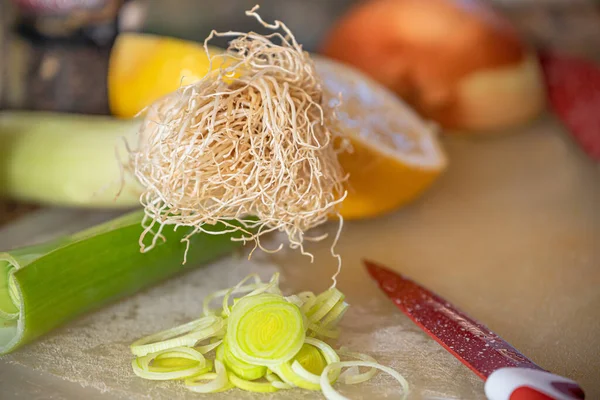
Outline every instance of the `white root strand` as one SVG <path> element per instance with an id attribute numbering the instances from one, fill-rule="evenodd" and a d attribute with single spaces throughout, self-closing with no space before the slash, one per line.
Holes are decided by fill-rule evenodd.
<path id="1" fill-rule="evenodd" d="M 141 129 L 138 147 L 130 152 L 130 167 L 145 189 L 140 200 L 145 209 L 144 233 L 140 240 L 142 251 L 148 251 L 164 238 L 159 234 L 165 225 L 192 227 L 192 233 L 182 240 L 198 232 L 205 232 L 204 226 L 225 223 L 228 231 L 239 232 L 238 240 L 253 241 L 262 249 L 259 238 L 270 232 L 279 231 L 286 233 L 291 248 L 299 248 L 305 254 L 303 246 L 305 232 L 327 221 L 345 196 L 344 183 L 346 178 L 336 156 L 347 146 L 346 140 L 334 129 L 335 105 L 325 104 L 323 87 L 309 54 L 304 52 L 287 27 L 278 21 L 270 25 L 261 20 L 255 8 L 246 13 L 276 32 L 266 36 L 255 33 L 212 32 L 204 44 L 211 63 L 227 60 L 218 70 L 162 99 L 148 108 L 145 121 Z M 206 42 L 216 36 L 233 37 L 225 56 L 210 56 Z M 239 227 L 228 222 L 233 220 L 241 222 Z M 151 241 L 144 240 L 147 235 L 151 236 Z"/>

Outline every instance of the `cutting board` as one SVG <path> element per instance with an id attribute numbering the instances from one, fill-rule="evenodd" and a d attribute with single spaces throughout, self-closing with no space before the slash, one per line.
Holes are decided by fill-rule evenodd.
<path id="1" fill-rule="evenodd" d="M 351 309 L 343 323 L 345 330 L 339 343 L 370 354 L 404 374 L 413 388 L 411 399 L 483 399 L 483 382 L 419 330 L 381 294 L 365 272 L 359 260 L 366 257 L 392 267 L 432 289 L 484 323 L 541 366 L 581 382 L 590 399 L 600 398 L 600 167 L 585 157 L 574 145 L 557 122 L 548 115 L 531 126 L 496 137 L 475 139 L 456 135 L 443 138 L 451 162 L 448 171 L 422 199 L 393 214 L 375 220 L 346 222 L 337 250 L 342 254 L 344 263 L 338 286 L 347 296 Z M 243 252 L 178 277 L 121 302 L 73 322 L 29 346 L 0 360 L 0 398 L 89 399 L 140 399 L 205 398 L 185 391 L 179 384 L 143 381 L 131 373 L 128 344 L 138 337 L 196 317 L 200 311 L 202 297 L 217 288 L 230 286 L 252 271 L 266 277 L 278 270 L 282 275 L 282 287 L 286 290 L 321 290 L 328 287 L 337 262 L 330 256 L 330 241 L 311 246 L 315 263 L 291 250 L 274 255 L 256 253 L 249 262 Z M 61 221 L 61 233 L 111 217 L 109 213 L 46 209 L 0 230 L 0 247 L 11 247 L 50 237 L 58 233 L 48 229 L 49 221 Z M 354 399 L 398 398 L 393 381 L 380 375 L 374 381 L 343 390 Z M 294 399 L 314 398 L 314 394 L 294 390 L 281 392 L 269 398 Z M 265 398 L 236 391 L 209 398 Z M 333 222 L 317 230 L 334 234 L 337 227 Z"/>

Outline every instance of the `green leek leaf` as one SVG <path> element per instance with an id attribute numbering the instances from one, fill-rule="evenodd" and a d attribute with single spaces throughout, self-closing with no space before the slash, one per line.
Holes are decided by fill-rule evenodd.
<path id="1" fill-rule="evenodd" d="M 200 265 L 230 252 L 241 244 L 231 240 L 233 233 L 214 235 L 202 233 L 191 236 L 186 265 L 182 265 L 186 244 L 180 241 L 190 230 L 182 227 L 175 231 L 172 226 L 166 226 L 162 232 L 167 241 L 159 241 L 155 248 L 145 253 L 140 252 L 139 239 L 143 229 L 141 225 L 142 211 L 132 213 L 73 235 L 39 245 L 22 248 L 0 254 L 0 354 L 8 353 L 48 332 L 73 318 L 154 284 L 188 268 Z M 212 231 L 225 230 L 221 224 L 206 228 Z"/>

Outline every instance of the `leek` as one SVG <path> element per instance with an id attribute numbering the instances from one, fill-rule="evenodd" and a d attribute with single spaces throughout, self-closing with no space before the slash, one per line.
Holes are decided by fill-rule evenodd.
<path id="1" fill-rule="evenodd" d="M 250 364 L 243 361 L 234 356 L 230 351 L 227 342 L 223 342 L 217 349 L 216 354 L 216 359 L 222 362 L 228 369 L 241 378 L 248 380 L 255 380 L 265 376 L 267 369 L 265 366 L 255 365 Z"/>
<path id="2" fill-rule="evenodd" d="M 189 266 L 196 266 L 227 254 L 241 244 L 231 240 L 231 234 L 215 235 L 200 233 L 191 236 L 186 266 L 181 266 L 186 246 L 180 239 L 189 232 L 189 228 L 174 231 L 173 227 L 165 227 L 162 232 L 166 240 L 160 242 L 152 251 L 141 253 L 138 241 L 143 229 L 140 224 L 144 212 L 138 211 L 81 232 L 39 245 L 22 248 L 0 254 L 0 354 L 7 353 L 35 339 L 77 316 L 135 292 L 184 270 Z M 210 336 L 218 332 L 219 328 L 214 324 L 221 318 L 213 317 L 215 321 L 209 326 L 205 323 L 192 327 L 205 329 L 204 334 Z M 160 350 L 148 342 L 139 344 L 139 354 L 146 354 Z M 225 228 L 221 224 L 206 228 L 214 232 Z M 201 340 L 202 333 L 195 332 L 196 341 Z M 189 340 L 172 347 L 192 344 Z M 161 335 L 156 341 L 165 340 Z"/>
<path id="3" fill-rule="evenodd" d="M 286 362 L 295 356 L 302 347 L 305 337 L 305 331 L 303 317 L 298 307 L 288 302 L 281 296 L 270 294 L 261 294 L 242 298 L 234 307 L 227 326 L 227 339 L 231 352 L 242 361 L 255 365 L 274 366 Z"/>
<path id="4" fill-rule="evenodd" d="M 218 359 L 214 361 L 216 373 L 207 373 L 186 379 L 185 383 L 187 388 L 192 391 L 200 393 L 212 393 L 226 390 L 231 387 L 228 377 L 227 371 L 224 366 Z M 205 380 L 210 380 L 210 383 L 199 383 Z"/>
<path id="5" fill-rule="evenodd" d="M 141 122 L 134 120 L 120 120 L 112 117 L 39 112 L 13 111 L 1 111 L 0 116 L 0 197 L 7 197 L 23 201 L 52 205 L 97 208 L 129 208 L 139 206 L 139 196 L 141 188 L 134 179 L 128 179 L 122 192 L 115 202 L 115 197 L 120 188 L 120 173 L 117 152 L 124 162 L 128 156 L 123 138 L 133 143 Z"/>
<path id="6" fill-rule="evenodd" d="M 284 297 L 278 285 L 278 274 L 274 274 L 269 282 L 264 282 L 255 274 L 251 274 L 231 288 L 216 291 L 205 298 L 202 307 L 204 316 L 188 323 L 137 340 L 131 347 L 132 353 L 138 357 L 133 359 L 132 366 L 138 376 L 154 380 L 185 377 L 185 386 L 190 390 L 202 393 L 214 393 L 236 388 L 252 392 L 271 393 L 296 387 L 309 390 L 322 391 L 326 398 L 340 400 L 345 399 L 331 385 L 339 380 L 347 384 L 356 384 L 370 380 L 379 369 L 393 376 L 402 386 L 402 398 L 406 398 L 409 388 L 402 375 L 390 368 L 379 364 L 369 355 L 351 352 L 343 348 L 337 351 L 324 341 L 315 337 L 327 338 L 322 332 L 339 331 L 338 323 L 349 305 L 343 301 L 345 297 L 337 288 L 331 288 L 316 296 L 311 292 L 303 292 Z M 202 357 L 215 348 L 214 369 L 205 367 L 212 360 L 208 357 L 203 364 Z M 220 312 L 210 308 L 210 302 L 223 296 Z M 163 357 L 170 357 L 169 365 L 152 365 L 149 360 L 159 360 Z M 182 351 L 178 346 L 195 346 L 191 355 Z M 352 358 L 356 360 L 341 361 L 339 355 Z M 368 371 L 360 373 L 359 366 L 370 367 Z M 217 322 L 221 322 L 216 328 L 208 329 Z M 190 365 L 190 359 L 194 359 L 197 364 Z M 196 376 L 189 376 L 194 371 L 199 371 Z M 341 375 L 341 369 L 350 368 Z M 234 306 L 229 305 L 231 299 Z"/>
<path id="7" fill-rule="evenodd" d="M 347 397 L 343 396 L 333 389 L 329 381 L 328 376 L 329 372 L 338 372 L 345 367 L 356 367 L 363 366 L 378 369 L 390 375 L 400 383 L 402 390 L 402 399 L 406 399 L 409 389 L 409 385 L 403 376 L 393 369 L 374 362 L 364 361 L 344 361 L 342 362 L 332 363 L 325 368 L 320 378 L 321 386 L 323 393 L 328 400 L 349 400 Z"/>
<path id="8" fill-rule="evenodd" d="M 133 360 L 132 367 L 135 374 L 143 378 L 153 380 L 166 380 L 181 379 L 207 373 L 212 369 L 212 364 L 207 365 L 207 361 L 199 351 L 186 347 L 181 347 L 149 354 L 143 357 Z M 191 360 L 196 362 L 191 366 L 186 366 L 183 368 L 179 368 L 179 365 L 164 367 L 154 365 L 156 360 L 160 360 L 160 356 L 167 359 L 172 358 L 178 359 L 182 358 Z"/>

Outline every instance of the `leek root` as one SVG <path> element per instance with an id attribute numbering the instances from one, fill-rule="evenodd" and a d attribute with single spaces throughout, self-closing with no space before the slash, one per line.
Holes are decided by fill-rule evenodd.
<path id="1" fill-rule="evenodd" d="M 144 122 L 140 128 L 139 143 L 130 153 L 129 168 L 145 188 L 140 200 L 146 212 L 148 226 L 182 225 L 191 226 L 199 233 L 207 222 L 237 220 L 244 226 L 259 227 L 254 233 L 242 230 L 244 239 L 260 245 L 260 237 L 274 231 L 285 233 L 291 248 L 303 250 L 307 231 L 328 221 L 346 196 L 344 185 L 346 176 L 337 158 L 338 153 L 347 149 L 349 142 L 337 127 L 335 113 L 338 102 L 331 102 L 318 75 L 313 60 L 297 41 L 291 31 L 280 20 L 270 24 L 261 19 L 256 6 L 245 14 L 254 18 L 273 33 L 264 36 L 253 32 L 212 32 L 205 42 L 207 56 L 212 64 L 221 63 L 224 56 L 230 64 L 168 95 L 149 106 Z M 208 42 L 214 37 L 231 37 L 225 54 L 209 55 Z M 249 215 L 258 218 L 257 225 L 244 222 Z M 324 236 L 310 239 L 322 240 Z"/>

